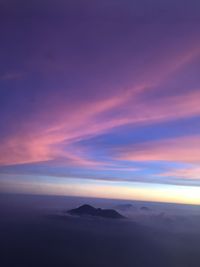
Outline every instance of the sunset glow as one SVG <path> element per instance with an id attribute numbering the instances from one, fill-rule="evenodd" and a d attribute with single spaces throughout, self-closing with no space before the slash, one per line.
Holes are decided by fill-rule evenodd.
<path id="1" fill-rule="evenodd" d="M 0 44 L 1 55 L 0 82 L 0 191 L 34 194 L 41 194 L 87 196 L 105 198 L 128 199 L 195 204 L 200 204 L 200 46 L 199 23 L 189 15 L 192 11 L 183 6 L 185 16 L 175 14 L 170 0 L 164 13 L 160 12 L 160 16 L 149 16 L 150 2 L 143 7 L 139 3 L 134 6 L 129 1 L 114 3 L 110 7 L 106 0 L 99 4 L 89 0 L 87 5 L 77 5 L 70 1 L 58 3 L 56 11 L 51 5 L 46 9 L 37 1 L 29 6 L 23 5 L 13 12 L 12 5 L 4 4 L 0 27 L 3 37 Z M 145 15 L 145 22 L 140 19 Z"/>

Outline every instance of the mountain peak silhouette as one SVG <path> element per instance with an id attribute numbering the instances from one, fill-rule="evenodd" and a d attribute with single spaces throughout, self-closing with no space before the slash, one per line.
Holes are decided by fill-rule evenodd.
<path id="1" fill-rule="evenodd" d="M 77 215 L 81 216 L 86 215 L 100 217 L 106 218 L 110 218 L 117 219 L 124 218 L 124 216 L 123 216 L 115 210 L 113 209 L 108 209 L 94 208 L 93 206 L 86 204 L 83 205 L 75 209 L 72 209 L 67 212 L 72 215 Z"/>

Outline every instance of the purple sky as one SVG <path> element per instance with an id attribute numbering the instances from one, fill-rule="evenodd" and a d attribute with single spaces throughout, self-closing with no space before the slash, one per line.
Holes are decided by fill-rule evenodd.
<path id="1" fill-rule="evenodd" d="M 125 198 L 191 203 L 200 203 L 200 29 L 200 1 L 129 0 L 39 1 L 34 2 L 5 0 L 0 2 L 0 30 L 1 34 L 0 53 L 0 186 L 2 192 L 12 192 L 81 195 L 104 197 Z"/>

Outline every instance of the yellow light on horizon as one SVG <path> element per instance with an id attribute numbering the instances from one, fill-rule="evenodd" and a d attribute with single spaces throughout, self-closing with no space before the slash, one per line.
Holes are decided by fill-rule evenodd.
<path id="1" fill-rule="evenodd" d="M 200 187 L 196 186 L 171 185 L 161 184 L 156 184 L 132 182 L 118 182 L 110 181 L 81 179 L 69 178 L 65 179 L 61 178 L 53 178 L 58 182 L 52 182 L 52 178 L 45 177 L 44 180 L 38 181 L 22 180 L 24 181 L 5 179 L 3 183 L 1 181 L 1 191 L 24 193 L 33 194 L 56 195 L 67 195 L 72 196 L 102 198 L 116 199 L 137 200 L 161 202 L 177 203 L 188 204 L 200 205 Z"/>

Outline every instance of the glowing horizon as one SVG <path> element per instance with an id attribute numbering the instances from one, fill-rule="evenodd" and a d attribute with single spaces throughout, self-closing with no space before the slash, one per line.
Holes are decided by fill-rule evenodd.
<path id="1" fill-rule="evenodd" d="M 19 193 L 49 195 L 67 196 L 100 198 L 111 199 L 131 200 L 156 202 L 160 202 L 182 204 L 200 205 L 200 188 L 193 186 L 168 185 L 143 183 L 137 182 L 120 182 L 97 180 L 84 179 L 84 181 L 79 178 L 67 178 L 65 182 L 63 182 L 63 178 L 53 177 L 40 177 L 33 182 L 29 181 L 30 176 L 28 177 L 24 176 L 22 180 L 18 177 L 19 182 L 16 184 L 12 181 L 17 177 L 12 175 L 11 176 L 11 182 L 6 179 L 0 181 L 1 189 L 8 193 Z"/>

